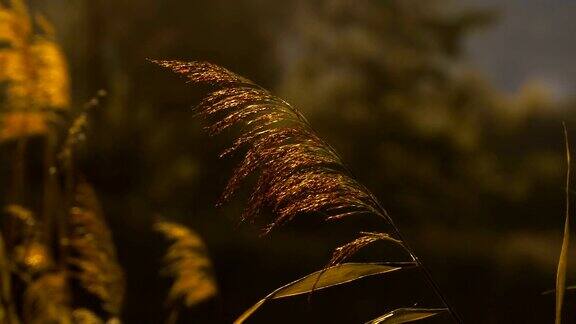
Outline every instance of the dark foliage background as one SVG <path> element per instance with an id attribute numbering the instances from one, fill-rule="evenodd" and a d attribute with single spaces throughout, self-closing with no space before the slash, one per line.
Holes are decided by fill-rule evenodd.
<path id="1" fill-rule="evenodd" d="M 468 53 L 466 45 L 474 36 L 508 21 L 515 13 L 473 9 L 443 1 L 392 0 L 351 1 L 339 0 L 300 1 L 225 0 L 165 1 L 141 0 L 57 1 L 35 1 L 33 8 L 45 12 L 55 24 L 70 62 L 74 100 L 78 107 L 102 88 L 109 92 L 106 100 L 93 114 L 88 143 L 83 153 L 82 168 L 96 187 L 113 228 L 120 260 L 127 272 L 128 293 L 124 315 L 126 323 L 159 323 L 167 282 L 155 280 L 164 248 L 150 226 L 157 213 L 190 225 L 205 238 L 216 269 L 221 294 L 215 301 L 183 314 L 182 318 L 201 323 L 228 322 L 257 300 L 280 285 L 322 267 L 328 260 L 332 248 L 353 238 L 358 231 L 381 227 L 377 219 L 348 219 L 341 223 L 323 223 L 314 215 L 306 215 L 266 237 L 259 237 L 259 224 L 239 224 L 238 220 L 247 191 L 221 209 L 213 208 L 235 161 L 215 158 L 231 137 L 207 138 L 190 110 L 202 93 L 147 62 L 145 58 L 171 58 L 213 61 L 252 79 L 302 109 L 321 136 L 336 147 L 359 180 L 367 185 L 382 201 L 466 323 L 545 323 L 553 319 L 553 296 L 540 294 L 554 285 L 554 272 L 561 241 L 563 172 L 561 120 L 575 133 L 574 101 L 564 87 L 561 99 L 554 88 L 528 79 L 514 92 L 490 83 L 486 71 L 478 70 L 468 59 L 483 52 Z M 411 272 L 363 281 L 353 285 L 315 294 L 308 306 L 306 298 L 270 303 L 253 318 L 261 323 L 322 322 L 362 322 L 399 306 L 436 303 L 420 278 Z M 376 245 L 359 258 L 371 256 L 385 260 L 397 257 L 381 245 Z M 575 300 L 569 295 L 566 308 L 573 319 Z"/>

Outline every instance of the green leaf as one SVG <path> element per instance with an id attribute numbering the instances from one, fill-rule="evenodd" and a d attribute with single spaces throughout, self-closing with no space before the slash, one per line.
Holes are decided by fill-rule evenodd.
<path id="1" fill-rule="evenodd" d="M 449 309 L 443 308 L 436 309 L 414 308 L 400 308 L 389 312 L 381 316 L 366 323 L 367 324 L 398 324 L 411 322 L 431 317 L 447 311 Z"/>
<path id="2" fill-rule="evenodd" d="M 377 263 L 345 263 L 315 272 L 279 288 L 271 293 L 244 312 L 241 316 L 236 319 L 235 324 L 241 324 L 266 302 L 271 299 L 277 299 L 299 295 L 311 292 L 313 289 L 318 290 L 346 283 L 368 276 L 391 272 L 414 266 L 413 262 L 399 264 L 393 265 Z"/>

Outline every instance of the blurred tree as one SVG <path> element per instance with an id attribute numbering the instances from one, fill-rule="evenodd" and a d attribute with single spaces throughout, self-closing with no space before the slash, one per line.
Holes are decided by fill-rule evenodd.
<path id="1" fill-rule="evenodd" d="M 292 25 L 277 49 L 285 70 L 279 88 L 284 96 L 313 114 L 317 125 L 329 136 L 364 179 L 370 183 L 401 218 L 409 217 L 407 223 L 418 221 L 469 225 L 477 217 L 486 217 L 487 211 L 480 205 L 489 195 L 514 201 L 526 199 L 536 180 L 543 178 L 555 180 L 558 175 L 559 156 L 544 147 L 528 149 L 517 156 L 496 150 L 493 141 L 502 142 L 517 133 L 527 120 L 542 110 L 550 110 L 552 104 L 543 89 L 526 88 L 517 98 L 506 96 L 490 86 L 474 71 L 466 67 L 461 55 L 462 40 L 473 30 L 492 20 L 490 12 L 458 12 L 444 1 L 368 1 L 359 6 L 355 1 L 328 0 L 312 3 L 301 1 Z M 423 214 L 443 216 L 426 219 Z M 532 168 L 523 167 L 529 159 Z"/>

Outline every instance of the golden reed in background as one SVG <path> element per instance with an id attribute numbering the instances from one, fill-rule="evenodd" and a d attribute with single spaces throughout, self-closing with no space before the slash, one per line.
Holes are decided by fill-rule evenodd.
<path id="1" fill-rule="evenodd" d="M 0 323 L 63 323 L 119 323 L 125 294 L 125 274 L 118 260 L 112 234 L 94 188 L 86 181 L 75 164 L 76 150 L 83 139 L 90 109 L 98 105 L 98 97 L 79 109 L 73 109 L 70 99 L 68 67 L 63 52 L 56 42 L 54 27 L 42 16 L 33 17 L 22 0 L 13 0 L 6 4 L 0 3 L 0 146 L 12 159 L 10 172 L 11 184 L 3 184 L 9 189 L 1 220 L 0 243 Z M 189 307 L 213 297 L 217 291 L 207 254 L 200 254 L 194 251 L 204 245 L 200 238 L 180 225 L 169 223 L 159 223 L 156 228 L 174 242 L 166 256 L 168 274 L 175 279 L 168 298 L 171 309 L 166 321 L 175 321 L 180 303 Z M 42 166 L 43 179 L 32 179 L 30 167 Z M 41 150 L 41 163 L 31 163 L 39 154 L 30 154 L 35 150 Z M 41 190 L 31 190 L 32 186 L 39 186 Z"/>
<path id="2" fill-rule="evenodd" d="M 54 27 L 41 15 L 32 20 L 26 7 L 21 0 L 11 1 L 10 6 L 1 5 L 0 10 L 0 81 L 4 87 L 3 92 L 4 97 L 1 117 L 2 127 L 0 133 L 0 141 L 16 139 L 26 135 L 36 135 L 49 133 L 51 123 L 57 120 L 57 112 L 69 109 L 70 102 L 68 73 L 66 61 L 61 50 L 55 41 Z"/>

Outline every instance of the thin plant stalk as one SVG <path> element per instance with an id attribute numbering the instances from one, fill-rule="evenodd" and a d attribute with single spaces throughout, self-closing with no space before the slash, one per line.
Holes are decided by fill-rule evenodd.
<path id="1" fill-rule="evenodd" d="M 383 208 L 378 201 L 378 205 L 377 205 L 381 212 L 379 215 L 385 218 L 385 219 L 391 226 L 394 233 L 402 242 L 403 246 L 410 256 L 412 260 L 416 263 L 416 267 L 421 271 L 430 287 L 432 288 L 434 293 L 438 297 L 445 308 L 447 309 L 454 321 L 461 324 L 463 322 L 459 314 L 455 310 L 442 292 L 439 286 L 434 279 L 428 269 L 424 264 L 417 256 L 412 249 L 408 243 L 406 239 L 397 226 L 387 211 Z"/>
<path id="2" fill-rule="evenodd" d="M 563 239 L 558 265 L 556 279 L 556 296 L 555 319 L 555 324 L 561 324 L 562 320 L 562 314 L 563 302 L 566 286 L 566 278 L 568 259 L 568 250 L 570 242 L 570 192 L 571 160 L 570 147 L 568 138 L 568 134 L 565 123 L 563 123 L 563 128 L 565 140 L 566 162 L 565 205 L 565 219 Z"/>
<path id="3" fill-rule="evenodd" d="M 11 201 L 17 204 L 22 204 L 24 199 L 23 194 L 23 189 L 26 176 L 26 165 L 25 161 L 26 151 L 28 139 L 25 135 L 17 140 L 15 152 L 13 159 L 13 169 L 11 197 Z"/>
<path id="4" fill-rule="evenodd" d="M 55 151 L 56 139 L 53 133 L 49 132 L 45 137 L 44 150 L 44 193 L 42 221 L 46 230 L 45 233 L 45 238 L 47 242 L 51 241 L 52 232 L 51 229 L 55 215 L 54 214 L 57 209 L 55 203 L 57 187 L 57 182 L 55 170 Z"/>

